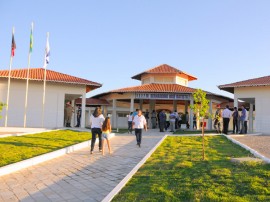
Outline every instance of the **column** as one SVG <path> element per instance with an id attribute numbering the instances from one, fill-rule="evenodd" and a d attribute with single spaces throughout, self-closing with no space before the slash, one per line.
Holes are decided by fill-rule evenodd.
<path id="1" fill-rule="evenodd" d="M 130 101 L 130 112 L 134 112 L 134 98 L 132 97 Z"/>
<path id="2" fill-rule="evenodd" d="M 184 113 L 188 112 L 188 101 L 186 99 L 185 104 L 185 109 Z M 193 100 L 193 97 L 192 98 Z"/>
<path id="3" fill-rule="evenodd" d="M 86 93 L 83 93 L 82 97 L 81 110 L 81 114 L 82 112 L 81 117 L 81 123 L 80 127 L 83 128 L 85 128 L 85 113 L 86 99 Z"/>
<path id="4" fill-rule="evenodd" d="M 177 110 L 177 100 L 173 100 L 173 111 Z"/>
<path id="5" fill-rule="evenodd" d="M 255 106 L 251 103 L 250 102 L 249 116 L 249 126 L 248 124 L 249 133 L 253 133 L 253 106 Z"/>
<path id="6" fill-rule="evenodd" d="M 113 99 L 113 103 L 112 114 L 112 126 L 113 128 L 117 128 L 117 123 L 116 108 L 116 104 L 117 100 L 115 99 Z"/>
<path id="7" fill-rule="evenodd" d="M 139 104 L 140 110 L 143 110 L 143 99 L 138 100 L 140 101 Z"/>
<path id="8" fill-rule="evenodd" d="M 104 117 L 107 117 L 108 113 L 107 106 L 105 104 L 103 107 L 103 111 Z"/>
<path id="9" fill-rule="evenodd" d="M 75 100 L 72 100 L 71 103 L 72 108 L 74 109 L 74 113 L 72 113 L 71 127 L 74 127 L 75 126 L 76 116 L 76 111 L 75 113 L 76 108 L 75 104 Z"/>
<path id="10" fill-rule="evenodd" d="M 208 124 L 208 129 L 211 130 L 212 130 L 212 113 L 213 115 L 212 110 L 212 103 L 213 105 L 212 100 L 211 98 L 209 101 L 209 109 Z"/>
<path id="11" fill-rule="evenodd" d="M 189 119 L 190 129 L 193 130 L 193 126 L 192 128 L 193 124 L 193 111 L 190 107 L 189 115 Z M 193 105 L 194 104 L 194 100 L 192 95 L 191 94 L 190 101 L 190 105 Z M 186 100 L 185 107 L 186 109 L 188 107 L 187 102 Z M 188 109 L 185 110 L 188 111 Z"/>

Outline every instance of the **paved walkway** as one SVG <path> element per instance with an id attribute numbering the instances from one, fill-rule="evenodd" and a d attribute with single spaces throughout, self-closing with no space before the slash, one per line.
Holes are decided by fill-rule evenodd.
<path id="1" fill-rule="evenodd" d="M 60 201 L 85 201 L 89 202 L 94 201 L 101 201 L 135 166 L 158 142 L 165 134 L 157 131 L 159 130 L 149 130 L 146 134 L 144 131 L 141 148 L 136 147 L 135 136 L 128 134 L 118 135 L 111 139 L 111 143 L 113 151 L 112 156 L 107 153 L 103 157 L 99 151 L 97 144 L 93 155 L 89 155 L 89 147 L 37 165 L 5 176 L 0 177 L 0 201 L 8 202 L 11 201 L 21 201 L 25 202 L 36 201 L 40 202 L 51 201 L 57 202 Z"/>

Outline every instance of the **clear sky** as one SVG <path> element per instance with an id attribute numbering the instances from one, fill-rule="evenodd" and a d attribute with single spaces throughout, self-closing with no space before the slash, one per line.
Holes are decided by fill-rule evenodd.
<path id="1" fill-rule="evenodd" d="M 31 67 L 42 67 L 46 40 L 46 32 L 50 32 L 50 40 L 51 56 L 48 68 L 57 71 L 101 83 L 103 87 L 88 94 L 87 97 L 111 90 L 131 86 L 141 85 L 139 81 L 130 79 L 131 77 L 148 69 L 163 64 L 170 65 L 197 77 L 197 81 L 190 82 L 189 86 L 232 97 L 232 95 L 218 89 L 217 85 L 263 76 L 270 75 L 270 0 L 219 0 L 112 0 L 78 0 L 74 1 L 62 0 L 0 0 L 0 69 L 8 69 L 9 65 L 12 27 L 15 26 L 15 39 L 17 46 L 12 68 L 27 68 L 27 60 L 29 47 L 31 22 L 34 21 L 34 39 L 33 52 L 31 58 Z"/>

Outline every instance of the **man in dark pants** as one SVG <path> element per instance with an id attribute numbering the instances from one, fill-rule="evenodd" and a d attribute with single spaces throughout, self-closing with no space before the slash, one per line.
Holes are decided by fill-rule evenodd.
<path id="1" fill-rule="evenodd" d="M 160 132 L 164 132 L 165 125 L 166 123 L 166 115 L 164 110 L 162 110 L 159 114 L 159 120 Z"/>
<path id="2" fill-rule="evenodd" d="M 233 117 L 233 134 L 237 134 L 238 132 L 238 123 L 239 115 L 237 107 L 234 107 L 234 110 L 232 115 Z"/>
<path id="3" fill-rule="evenodd" d="M 228 129 L 230 118 L 232 114 L 232 112 L 230 110 L 228 105 L 225 106 L 227 107 L 223 110 L 222 114 L 223 120 L 223 133 L 227 135 L 228 133 Z"/>
<path id="4" fill-rule="evenodd" d="M 135 134 L 137 142 L 137 144 L 140 148 L 141 145 L 142 135 L 142 129 L 144 128 L 146 132 L 147 130 L 147 125 L 145 117 L 142 115 L 142 111 L 140 110 L 138 110 L 138 115 L 135 116 L 133 120 L 133 127 L 135 130 Z"/>
<path id="5" fill-rule="evenodd" d="M 77 115 L 77 125 L 74 127 L 80 127 L 81 115 L 81 106 L 78 106 Z"/>

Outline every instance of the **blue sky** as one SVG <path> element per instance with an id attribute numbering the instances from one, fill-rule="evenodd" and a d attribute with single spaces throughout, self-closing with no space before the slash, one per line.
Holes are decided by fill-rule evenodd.
<path id="1" fill-rule="evenodd" d="M 143 71 L 161 64 L 168 64 L 198 77 L 197 81 L 190 82 L 189 86 L 232 97 L 232 95 L 218 89 L 217 85 L 263 76 L 270 75 L 270 1 L 266 0 L 255 1 L 251 0 L 227 0 L 221 1 L 211 0 L 192 0 L 188 1 L 176 0 L 106 0 L 83 0 L 69 1 L 59 0 L 55 1 L 13 0 L 8 1 L 0 0 L 0 69 L 8 69 L 10 53 L 12 27 L 15 26 L 15 38 L 17 46 L 12 68 L 26 68 L 29 46 L 31 21 L 34 21 L 34 44 L 31 59 L 31 67 L 42 67 L 46 40 L 46 32 L 50 32 L 50 43 L 51 53 L 49 69 L 69 74 L 102 83 L 103 87 L 88 94 L 87 97 L 114 89 L 130 86 L 140 85 L 139 81 L 130 78 Z"/>

